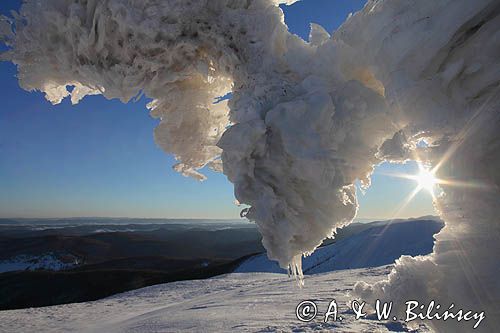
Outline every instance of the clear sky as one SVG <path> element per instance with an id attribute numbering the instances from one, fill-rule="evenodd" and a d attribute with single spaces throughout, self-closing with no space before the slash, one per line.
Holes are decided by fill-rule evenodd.
<path id="1" fill-rule="evenodd" d="M 153 130 L 158 121 L 151 118 L 146 109 L 146 99 L 125 104 L 115 100 L 109 101 L 100 96 L 87 97 L 74 107 L 67 100 L 54 107 L 38 92 L 25 92 L 17 85 L 15 65 L 0 62 L 0 180 L 0 217 L 66 217 L 87 216 L 185 218 L 237 218 L 241 209 L 234 205 L 233 188 L 224 175 L 205 170 L 208 180 L 202 183 L 183 177 L 171 169 L 175 159 L 163 153 L 154 143 Z M 359 195 L 360 209 L 358 218 L 384 218 L 417 216 L 434 214 L 430 194 L 421 191 L 408 206 L 396 214 L 402 201 L 415 187 L 415 181 L 390 177 L 384 174 L 396 172 L 416 173 L 417 164 L 393 165 L 385 163 L 377 168 L 372 180 L 372 187 L 363 195 Z M 308 36 L 310 22 L 321 24 L 329 31 L 336 29 L 345 19 L 349 13 L 361 9 L 365 1 L 359 0 L 305 0 L 288 7 L 283 7 L 287 24 L 292 32 L 304 38 Z M 0 12 L 7 15 L 11 9 L 19 9 L 20 0 L 0 2 Z"/>

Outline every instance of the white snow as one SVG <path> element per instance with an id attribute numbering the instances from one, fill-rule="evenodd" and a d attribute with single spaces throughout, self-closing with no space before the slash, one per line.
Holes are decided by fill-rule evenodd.
<path id="1" fill-rule="evenodd" d="M 321 330 L 333 330 L 337 332 L 388 332 L 388 327 L 404 327 L 398 322 L 385 323 L 367 319 L 356 321 L 352 313 L 341 314 L 345 319 L 341 322 L 323 324 L 321 316 L 309 323 L 300 322 L 295 316 L 295 308 L 303 300 L 317 300 L 318 311 L 324 314 L 331 299 L 335 298 L 342 313 L 348 310 L 349 293 L 352 289 L 355 282 L 361 279 L 371 282 L 379 280 L 389 272 L 389 266 L 376 268 L 340 271 L 335 273 L 314 275 L 305 277 L 307 284 L 315 287 L 298 289 L 286 275 L 257 273 L 231 274 L 211 279 L 169 283 L 145 288 L 113 296 L 99 301 L 20 310 L 0 311 L 0 332 L 171 332 L 317 332 Z"/>

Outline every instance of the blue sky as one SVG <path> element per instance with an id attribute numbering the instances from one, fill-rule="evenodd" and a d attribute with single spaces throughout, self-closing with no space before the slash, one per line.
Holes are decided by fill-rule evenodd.
<path id="1" fill-rule="evenodd" d="M 209 180 L 201 183 L 176 173 L 170 168 L 175 162 L 172 156 L 166 155 L 153 143 L 153 129 L 158 122 L 149 116 L 145 107 L 146 99 L 125 104 L 115 100 L 109 101 L 99 96 L 89 96 L 74 107 L 67 100 L 54 107 L 38 92 L 26 92 L 18 87 L 15 65 L 0 62 L 0 202 L 0 217 L 64 217 L 87 216 L 190 218 L 237 218 L 241 208 L 234 205 L 233 188 L 224 175 L 205 170 Z M 383 164 L 377 168 L 372 180 L 372 186 L 364 195 L 359 195 L 360 209 L 358 217 L 377 218 L 419 216 L 433 213 L 430 195 L 423 191 L 404 209 L 394 216 L 404 198 L 415 188 L 414 181 L 389 177 L 383 174 L 394 172 L 416 173 L 416 163 L 404 165 Z M 287 23 L 291 31 L 304 38 L 308 36 L 310 22 L 319 23 L 329 31 L 336 29 L 350 12 L 361 9 L 365 1 L 351 0 L 306 0 L 284 8 Z M 2 15 L 18 8 L 20 1 L 3 1 L 0 5 Z"/>

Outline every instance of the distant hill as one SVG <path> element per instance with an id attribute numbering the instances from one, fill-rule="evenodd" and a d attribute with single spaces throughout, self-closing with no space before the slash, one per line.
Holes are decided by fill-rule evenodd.
<path id="1" fill-rule="evenodd" d="M 82 235 L 67 235 L 66 229 L 45 230 L 26 236 L 16 236 L 0 234 L 0 260 L 7 260 L 16 256 L 23 255 L 35 256 L 50 253 L 61 253 L 70 254 L 78 258 L 85 264 L 93 264 L 122 258 L 152 256 L 162 256 L 181 259 L 206 258 L 217 258 L 233 260 L 246 255 L 264 251 L 260 241 L 261 237 L 256 228 L 230 228 L 218 230 L 210 230 L 199 228 L 176 228 L 169 226 L 162 226 L 150 231 L 122 232 L 105 232 Z"/>
<path id="2" fill-rule="evenodd" d="M 433 236 L 444 226 L 443 222 L 433 217 L 425 217 L 420 219 L 380 221 L 353 225 L 349 230 L 348 236 L 344 233 L 342 238 L 331 244 L 319 248 L 310 256 L 303 260 L 303 270 L 305 274 L 321 273 L 344 269 L 373 267 L 391 264 L 402 255 L 425 255 L 432 252 L 434 240 Z M 239 273 L 250 272 L 260 272 L 287 273 L 277 263 L 268 259 L 266 254 L 260 254 L 252 257 L 243 262 L 235 271 Z"/>

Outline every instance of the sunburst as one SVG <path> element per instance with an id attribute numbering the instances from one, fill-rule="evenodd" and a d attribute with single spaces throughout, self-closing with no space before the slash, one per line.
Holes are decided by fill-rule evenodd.
<path id="1" fill-rule="evenodd" d="M 417 182 L 417 193 L 424 189 L 428 191 L 433 197 L 436 184 L 442 183 L 436 176 L 434 172 L 426 167 L 419 163 L 418 165 L 419 169 L 419 173 L 415 175 L 410 175 L 407 177 Z"/>

